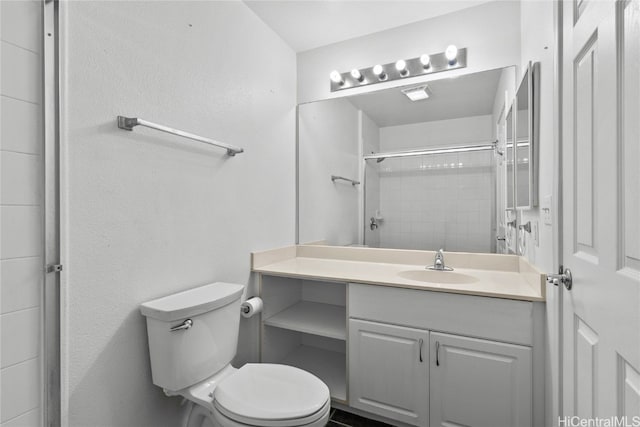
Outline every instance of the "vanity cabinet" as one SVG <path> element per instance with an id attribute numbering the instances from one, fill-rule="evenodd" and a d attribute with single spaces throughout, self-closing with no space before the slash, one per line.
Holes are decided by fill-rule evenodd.
<path id="1" fill-rule="evenodd" d="M 352 407 L 417 426 L 428 426 L 429 362 L 429 333 L 423 330 L 354 319 L 349 321 L 349 402 Z"/>
<path id="2" fill-rule="evenodd" d="M 526 427 L 532 424 L 532 369 L 531 348 L 485 340 L 432 332 L 430 336 L 431 355 L 430 360 L 430 427 L 446 427 L 457 425 L 480 427 L 513 426 Z"/>
<path id="3" fill-rule="evenodd" d="M 534 412 L 543 413 L 542 391 L 533 378 L 534 369 L 541 377 L 543 370 L 541 352 L 541 309 L 530 302 L 356 284 L 349 284 L 348 360 L 349 382 L 349 406 L 410 425 L 436 427 L 464 426 L 475 427 L 527 427 L 544 424 L 540 415 L 534 416 Z M 534 348 L 539 360 L 534 364 Z M 423 353 L 419 351 L 422 343 Z"/>
<path id="4" fill-rule="evenodd" d="M 259 286 L 264 308 L 260 316 L 260 361 L 268 363 L 281 363 L 299 367 L 315 374 L 329 386 L 334 407 L 350 409 L 397 426 L 446 427 L 462 425 L 472 427 L 519 427 L 544 426 L 544 307 L 542 303 L 386 286 L 260 274 Z"/>
<path id="5" fill-rule="evenodd" d="M 532 353 L 529 347 L 362 320 L 349 319 L 349 402 L 352 407 L 415 426 L 446 427 L 457 425 L 480 427 L 511 426 L 528 427 L 532 422 Z"/>

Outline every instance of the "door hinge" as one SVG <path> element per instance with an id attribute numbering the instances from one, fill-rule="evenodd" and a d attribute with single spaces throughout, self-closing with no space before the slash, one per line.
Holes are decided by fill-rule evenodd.
<path id="1" fill-rule="evenodd" d="M 63 265 L 61 264 L 51 264 L 46 266 L 46 272 L 48 273 L 61 272 L 63 269 Z"/>

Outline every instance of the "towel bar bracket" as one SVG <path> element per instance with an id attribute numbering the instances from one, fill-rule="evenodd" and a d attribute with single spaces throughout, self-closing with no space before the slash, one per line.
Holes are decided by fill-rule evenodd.
<path id="1" fill-rule="evenodd" d="M 118 128 L 130 131 L 132 131 L 134 126 L 138 125 L 138 123 L 137 118 L 130 118 L 122 116 L 118 116 L 117 119 Z"/>

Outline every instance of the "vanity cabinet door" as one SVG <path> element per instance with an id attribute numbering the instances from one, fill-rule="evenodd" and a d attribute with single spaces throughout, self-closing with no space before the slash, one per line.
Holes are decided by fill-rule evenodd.
<path id="1" fill-rule="evenodd" d="M 352 407 L 417 426 L 428 426 L 428 407 L 429 335 L 428 331 L 373 322 L 350 319 L 349 324 L 349 403 Z"/>
<path id="2" fill-rule="evenodd" d="M 532 423 L 532 371 L 531 348 L 527 347 L 484 340 L 432 332 L 430 336 L 431 355 L 430 360 L 430 427 L 445 427 L 462 425 L 472 427 L 529 427 Z"/>

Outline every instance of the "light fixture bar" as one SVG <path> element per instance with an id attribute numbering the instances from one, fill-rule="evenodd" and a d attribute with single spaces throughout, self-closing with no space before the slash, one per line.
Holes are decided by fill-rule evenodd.
<path id="1" fill-rule="evenodd" d="M 397 61 L 385 64 L 380 64 L 370 67 L 353 70 L 341 73 L 336 71 L 333 72 L 330 80 L 330 88 L 332 92 L 375 84 L 383 82 L 398 80 L 446 71 L 455 69 L 466 68 L 467 64 L 467 48 L 458 48 L 454 60 L 449 59 L 445 52 L 420 56 L 415 58 Z M 447 51 L 451 55 L 453 50 L 450 46 Z M 397 64 L 404 65 L 404 68 L 398 69 Z M 428 57 L 428 65 L 424 63 Z"/>

